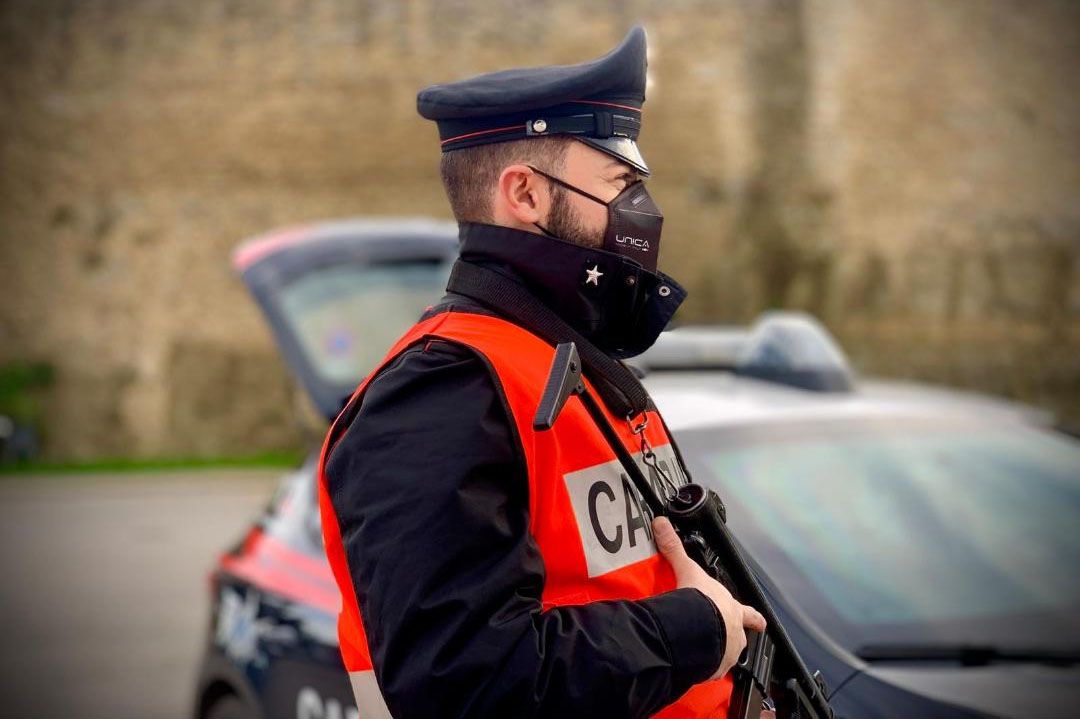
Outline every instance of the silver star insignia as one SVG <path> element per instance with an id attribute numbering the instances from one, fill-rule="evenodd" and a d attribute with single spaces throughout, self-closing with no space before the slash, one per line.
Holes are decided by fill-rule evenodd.
<path id="1" fill-rule="evenodd" d="M 598 286 L 599 282 L 599 278 L 605 273 L 600 272 L 597 264 L 591 269 L 587 269 L 586 272 L 587 276 L 586 280 L 586 284 L 593 284 Z"/>

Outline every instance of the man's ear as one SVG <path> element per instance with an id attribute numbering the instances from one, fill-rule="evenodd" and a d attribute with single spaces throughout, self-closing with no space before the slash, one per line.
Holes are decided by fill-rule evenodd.
<path id="1" fill-rule="evenodd" d="M 526 165 L 516 164 L 504 168 L 499 176 L 493 210 L 493 215 L 496 223 L 536 231 L 535 224 L 539 222 L 547 215 L 549 202 L 548 188 L 543 185 L 542 178 Z"/>

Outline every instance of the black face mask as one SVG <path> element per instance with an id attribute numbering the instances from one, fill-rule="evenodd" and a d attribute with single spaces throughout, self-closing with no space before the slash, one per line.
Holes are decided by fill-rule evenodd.
<path id="1" fill-rule="evenodd" d="M 656 272 L 663 220 L 663 216 L 641 180 L 630 184 L 608 203 L 589 193 L 530 165 L 530 169 L 559 185 L 606 207 L 608 211 L 608 220 L 604 238 L 603 249 L 610 251 L 635 260 L 650 272 Z M 547 234 L 552 234 L 538 224 L 539 228 Z"/>

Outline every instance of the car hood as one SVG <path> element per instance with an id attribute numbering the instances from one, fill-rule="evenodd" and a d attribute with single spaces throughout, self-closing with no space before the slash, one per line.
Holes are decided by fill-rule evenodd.
<path id="1" fill-rule="evenodd" d="M 1080 668 L 1029 664 L 996 664 L 984 667 L 937 666 L 925 667 L 873 666 L 864 671 L 864 675 L 948 704 L 958 705 L 996 716 L 1018 719 L 1067 719 L 1075 716 L 1080 702 Z M 861 676 L 842 689 L 838 694 L 851 691 L 858 682 Z"/>

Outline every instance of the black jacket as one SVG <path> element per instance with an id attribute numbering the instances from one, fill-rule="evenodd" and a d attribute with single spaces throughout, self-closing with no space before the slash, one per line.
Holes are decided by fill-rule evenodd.
<path id="1" fill-rule="evenodd" d="M 724 650 L 724 625 L 712 602 L 695 589 L 678 590 L 640 601 L 608 601 L 542 611 L 540 598 L 546 576 L 540 552 L 529 532 L 527 471 L 507 407 L 484 360 L 463 346 L 442 341 L 413 346 L 373 378 L 360 405 L 347 408 L 342 420 L 349 425 L 326 464 L 326 476 L 382 693 L 395 717 L 645 717 L 654 713 L 715 672 Z M 465 225 L 461 261 L 487 266 L 523 285 L 561 316 L 577 318 L 577 329 L 592 339 L 609 326 L 583 327 L 581 317 L 604 317 L 612 308 L 569 306 L 588 302 L 589 296 L 575 291 L 578 259 L 598 256 L 620 265 L 605 253 L 503 228 Z M 453 311 L 501 315 L 499 309 L 451 292 L 430 313 Z"/>

